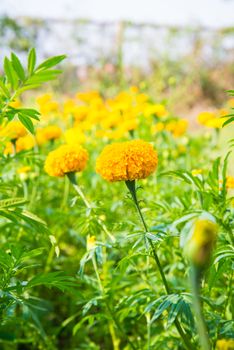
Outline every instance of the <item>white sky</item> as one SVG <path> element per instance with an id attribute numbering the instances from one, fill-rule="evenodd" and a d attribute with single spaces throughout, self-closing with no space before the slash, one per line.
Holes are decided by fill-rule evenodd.
<path id="1" fill-rule="evenodd" d="M 60 18 L 82 18 L 111 21 L 112 20 L 126 19 L 138 22 L 151 22 L 160 24 L 185 25 L 201 24 L 207 26 L 215 27 L 230 26 L 234 26 L 234 0 L 38 0 L 0 0 L 0 14 L 6 14 L 16 16 L 21 15 Z"/>

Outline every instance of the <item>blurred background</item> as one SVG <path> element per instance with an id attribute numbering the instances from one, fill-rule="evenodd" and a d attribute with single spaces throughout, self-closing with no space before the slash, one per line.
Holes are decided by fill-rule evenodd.
<path id="1" fill-rule="evenodd" d="M 193 118 L 200 110 L 216 108 L 222 105 L 227 97 L 225 91 L 234 87 L 234 0 L 199 0 L 195 1 L 177 0 L 121 0 L 117 1 L 101 0 L 42 0 L 38 1 L 24 0 L 1 0 L 0 9 L 0 59 L 2 64 L 3 56 L 14 50 L 23 60 L 31 47 L 36 47 L 39 58 L 66 53 L 67 59 L 63 66 L 64 72 L 56 86 L 57 91 L 70 95 L 78 90 L 97 89 L 111 95 L 131 85 L 137 85 L 141 90 L 145 90 L 158 100 L 165 101 L 172 106 L 174 111 L 182 116 Z"/>

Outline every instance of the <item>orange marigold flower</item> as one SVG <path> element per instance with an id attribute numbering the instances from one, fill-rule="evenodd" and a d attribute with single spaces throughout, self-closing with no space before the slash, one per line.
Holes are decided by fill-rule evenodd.
<path id="1" fill-rule="evenodd" d="M 81 171 L 85 168 L 88 158 L 88 154 L 86 150 L 80 145 L 76 144 L 77 145 L 63 145 L 53 151 L 49 153 L 46 159 L 44 168 L 47 173 L 51 176 L 63 177 L 65 175 L 72 172 L 77 172 Z"/>
<path id="2" fill-rule="evenodd" d="M 130 181 L 138 179 L 143 179 L 147 177 L 156 170 L 158 159 L 157 154 L 152 145 L 142 140 L 134 140 L 130 141 L 118 143 L 114 143 L 105 147 L 100 155 L 97 160 L 96 165 L 96 171 L 105 179 L 112 182 L 117 181 Z"/>

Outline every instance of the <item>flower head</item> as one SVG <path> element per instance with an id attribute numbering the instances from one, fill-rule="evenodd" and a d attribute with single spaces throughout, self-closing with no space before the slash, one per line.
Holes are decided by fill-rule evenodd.
<path id="1" fill-rule="evenodd" d="M 63 145 L 53 151 L 49 153 L 46 159 L 44 168 L 47 173 L 51 176 L 63 177 L 65 175 L 72 172 L 77 172 L 81 171 L 85 168 L 88 158 L 88 154 L 86 150 L 80 145 L 76 144 L 77 145 Z"/>
<path id="2" fill-rule="evenodd" d="M 96 164 L 96 171 L 105 179 L 112 182 L 117 181 L 130 181 L 138 179 L 142 179 L 147 177 L 154 172 L 157 166 L 158 161 L 157 154 L 152 145 L 142 140 L 134 140 L 131 141 L 116 143 L 106 146 L 98 158 Z"/>
<path id="3" fill-rule="evenodd" d="M 4 137 L 5 137 L 11 140 L 15 140 L 26 135 L 27 134 L 27 130 L 26 129 L 22 124 L 21 122 L 17 120 L 12 120 L 14 121 L 9 122 L 5 127 L 1 129 L 1 136 Z"/>
<path id="4" fill-rule="evenodd" d="M 51 141 L 60 138 L 62 132 L 61 128 L 56 125 L 49 125 L 43 128 L 40 128 L 37 130 L 36 137 L 38 144 L 41 145 L 48 141 Z"/>

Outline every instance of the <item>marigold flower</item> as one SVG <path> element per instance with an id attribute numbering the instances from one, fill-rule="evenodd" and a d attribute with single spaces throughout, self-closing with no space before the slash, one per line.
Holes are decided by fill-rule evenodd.
<path id="1" fill-rule="evenodd" d="M 14 120 L 10 122 L 1 130 L 1 136 L 4 137 L 5 137 L 11 140 L 15 140 L 26 135 L 27 133 L 27 132 L 26 128 L 22 125 L 20 121 Z"/>
<path id="2" fill-rule="evenodd" d="M 206 123 L 211 120 L 216 118 L 216 117 L 215 113 L 211 112 L 202 112 L 198 115 L 197 119 L 200 124 L 204 125 L 208 124 Z"/>
<path id="3" fill-rule="evenodd" d="M 216 350 L 233 350 L 234 348 L 234 339 L 221 339 L 216 342 Z"/>
<path id="4" fill-rule="evenodd" d="M 16 152 L 25 151 L 23 150 L 28 150 L 32 149 L 35 145 L 35 140 L 33 136 L 31 135 L 26 135 L 26 136 L 18 138 L 18 140 L 16 142 Z"/>
<path id="5" fill-rule="evenodd" d="M 45 143 L 47 141 L 51 141 L 60 138 L 62 132 L 61 128 L 56 125 L 50 125 L 43 128 L 38 129 L 36 133 L 36 139 L 38 144 L 41 145 Z"/>
<path id="6" fill-rule="evenodd" d="M 119 143 L 114 143 L 105 147 L 100 155 L 97 160 L 96 165 L 96 171 L 105 179 L 112 182 L 117 181 L 130 181 L 138 179 L 143 179 L 147 177 L 156 170 L 157 165 L 158 161 L 157 154 L 152 145 L 142 140 L 135 140 Z"/>
<path id="7" fill-rule="evenodd" d="M 49 153 L 46 159 L 44 168 L 47 173 L 51 176 L 63 177 L 65 175 L 72 172 L 77 172 L 81 171 L 85 168 L 88 158 L 88 154 L 86 150 L 80 145 L 76 144 L 77 145 L 63 145 L 53 151 Z"/>
<path id="8" fill-rule="evenodd" d="M 226 188 L 229 189 L 234 189 L 234 177 L 232 176 L 227 176 L 226 181 Z"/>

